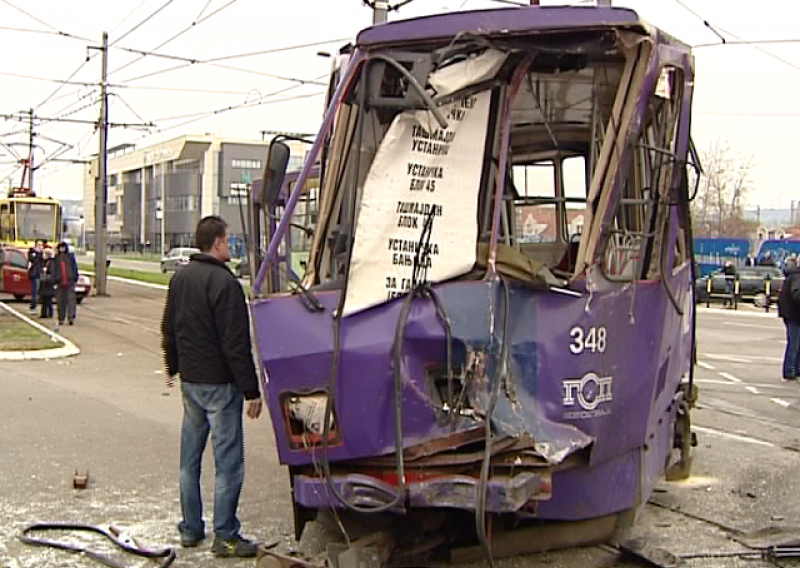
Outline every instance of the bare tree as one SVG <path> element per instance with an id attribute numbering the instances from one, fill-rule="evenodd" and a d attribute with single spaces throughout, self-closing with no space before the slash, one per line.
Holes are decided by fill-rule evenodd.
<path id="1" fill-rule="evenodd" d="M 704 170 L 699 183 L 697 195 L 692 205 L 692 211 L 698 236 L 706 236 L 749 237 L 752 229 L 751 224 L 743 219 L 743 208 L 745 199 L 751 187 L 750 173 L 753 163 L 753 157 L 734 150 L 726 137 L 712 141 L 707 150 L 701 152 L 701 162 Z"/>

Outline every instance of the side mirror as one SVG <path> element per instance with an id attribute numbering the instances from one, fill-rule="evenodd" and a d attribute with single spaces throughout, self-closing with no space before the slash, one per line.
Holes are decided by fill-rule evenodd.
<path id="1" fill-rule="evenodd" d="M 261 186 L 261 191 L 259 197 L 259 204 L 263 207 L 268 207 L 272 205 L 277 201 L 284 179 L 290 156 L 290 150 L 288 145 L 281 141 L 273 141 L 270 143 L 268 155 Z"/>

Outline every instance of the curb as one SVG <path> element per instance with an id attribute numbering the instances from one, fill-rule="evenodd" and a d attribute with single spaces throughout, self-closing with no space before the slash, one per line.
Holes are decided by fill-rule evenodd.
<path id="1" fill-rule="evenodd" d="M 5 304 L 0 302 L 0 308 L 4 309 L 21 320 L 56 340 L 64 344 L 62 347 L 27 351 L 22 350 L 18 351 L 0 351 L 0 360 L 43 360 L 64 358 L 74 356 L 80 354 L 80 349 L 72 342 L 64 337 L 33 320 L 16 310 Z"/>
<path id="2" fill-rule="evenodd" d="M 709 308 L 697 306 L 697 313 L 709 313 L 727 315 L 762 318 L 780 319 L 777 312 L 777 305 L 770 312 L 758 311 L 735 310 L 718 308 Z"/>
<path id="3" fill-rule="evenodd" d="M 158 284 L 137 280 L 114 276 L 107 275 L 106 278 L 109 280 L 116 281 L 128 284 L 162 290 L 169 290 L 167 285 Z M 82 274 L 90 275 L 94 278 L 95 273 L 91 271 L 81 271 Z"/>

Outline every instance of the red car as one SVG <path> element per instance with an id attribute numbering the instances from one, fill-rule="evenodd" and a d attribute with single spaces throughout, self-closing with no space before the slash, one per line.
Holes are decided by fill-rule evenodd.
<path id="1" fill-rule="evenodd" d="M 13 295 L 15 299 L 20 300 L 30 296 L 30 284 L 27 271 L 27 252 L 21 249 L 0 246 L 0 294 L 8 294 Z M 89 295 L 91 288 L 91 280 L 87 275 L 79 274 L 75 287 L 76 293 L 76 302 L 81 303 L 84 298 Z"/>
<path id="2" fill-rule="evenodd" d="M 21 300 L 25 297 L 30 295 L 30 284 L 27 272 L 27 256 L 25 252 L 20 249 L 0 246 L 0 293 L 13 295 L 17 300 Z"/>

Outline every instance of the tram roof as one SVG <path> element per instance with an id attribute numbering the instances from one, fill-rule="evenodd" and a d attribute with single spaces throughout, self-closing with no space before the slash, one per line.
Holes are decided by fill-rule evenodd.
<path id="1" fill-rule="evenodd" d="M 506 8 L 456 12 L 397 21 L 377 25 L 364 30 L 357 36 L 357 45 L 363 49 L 388 44 L 445 40 L 452 38 L 463 32 L 470 32 L 476 35 L 506 37 L 518 36 L 533 32 L 564 30 L 575 31 L 619 27 L 648 33 L 651 28 L 634 10 L 611 7 L 549 7 L 532 6 L 516 8 Z M 679 43 L 662 33 L 663 42 Z"/>

